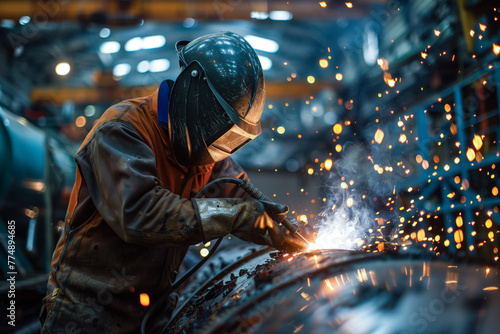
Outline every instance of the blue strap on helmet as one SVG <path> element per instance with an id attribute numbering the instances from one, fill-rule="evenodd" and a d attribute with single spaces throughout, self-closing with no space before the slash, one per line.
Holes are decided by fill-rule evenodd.
<path id="1" fill-rule="evenodd" d="M 166 126 L 168 125 L 168 121 L 169 101 L 170 89 L 169 85 L 165 79 L 160 85 L 158 93 L 157 110 L 158 108 L 158 124 L 161 126 Z"/>

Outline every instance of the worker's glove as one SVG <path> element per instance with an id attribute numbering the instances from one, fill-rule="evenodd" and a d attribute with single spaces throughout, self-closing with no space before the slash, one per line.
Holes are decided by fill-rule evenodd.
<path id="1" fill-rule="evenodd" d="M 242 199 L 222 198 L 217 199 L 205 198 L 200 199 L 192 199 L 197 219 L 202 229 L 204 240 L 207 241 L 231 234 L 243 240 L 270 246 L 279 250 L 290 252 L 300 250 L 305 248 L 297 243 L 296 238 L 290 235 L 284 226 L 278 226 L 269 215 L 277 216 L 284 215 L 289 210 L 286 205 L 256 200 L 251 198 Z"/>

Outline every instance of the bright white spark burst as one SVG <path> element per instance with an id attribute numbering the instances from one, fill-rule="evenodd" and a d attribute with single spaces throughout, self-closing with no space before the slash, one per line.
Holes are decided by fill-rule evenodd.
<path id="1" fill-rule="evenodd" d="M 341 249 L 350 250 L 359 249 L 358 243 L 365 235 L 369 229 L 368 224 L 374 221 L 373 215 L 373 211 L 366 209 L 358 208 L 351 210 L 347 206 L 341 207 L 332 212 L 325 215 L 318 229 L 318 239 L 310 246 L 308 250 L 327 249 Z"/>

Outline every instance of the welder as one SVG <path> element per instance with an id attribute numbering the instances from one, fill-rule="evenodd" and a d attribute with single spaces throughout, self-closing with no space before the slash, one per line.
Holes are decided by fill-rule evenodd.
<path id="1" fill-rule="evenodd" d="M 109 108 L 98 121 L 83 142 L 75 157 L 77 164 L 76 180 L 69 204 L 63 232 L 54 252 L 47 292 L 40 315 L 43 333 L 137 333 L 148 308 L 140 304 L 140 296 L 148 296 L 152 305 L 172 286 L 189 246 L 231 234 L 241 239 L 285 251 L 301 250 L 305 247 L 304 240 L 288 233 L 286 229 L 272 220 L 269 215 L 285 214 L 288 209 L 285 205 L 256 200 L 234 185 L 212 187 L 208 192 L 211 197 L 193 198 L 211 180 L 229 176 L 247 180 L 247 174 L 229 156 L 255 138 L 261 131 L 260 119 L 265 101 L 265 85 L 261 65 L 255 52 L 241 36 L 230 31 L 202 36 L 192 41 L 179 41 L 176 45 L 181 71 L 175 82 L 166 79 L 152 95 L 123 101 Z M 167 322 L 176 302 L 173 293 L 164 302 L 154 318 L 150 320 L 149 331 L 155 332 Z"/>

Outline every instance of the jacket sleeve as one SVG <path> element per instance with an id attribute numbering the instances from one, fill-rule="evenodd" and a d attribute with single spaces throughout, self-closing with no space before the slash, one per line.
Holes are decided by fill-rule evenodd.
<path id="1" fill-rule="evenodd" d="M 210 177 L 210 181 L 221 178 L 226 177 L 232 177 L 244 180 L 248 180 L 249 179 L 247 174 L 239 164 L 230 157 L 223 160 L 216 163 L 214 167 Z M 233 184 L 226 184 L 220 186 L 217 191 L 211 192 L 210 197 L 229 198 L 243 198 L 248 196 L 248 194 L 237 186 Z"/>
<path id="2" fill-rule="evenodd" d="M 97 209 L 107 224 L 126 242 L 143 245 L 160 244 L 167 246 L 181 246 L 195 244 L 202 241 L 202 236 L 200 228 L 197 223 L 192 202 L 177 195 L 164 188 L 159 178 L 154 153 L 130 124 L 119 121 L 114 121 L 101 126 L 96 132 L 94 137 L 77 153 L 76 158 L 80 171 L 88 186 L 91 197 Z"/>

